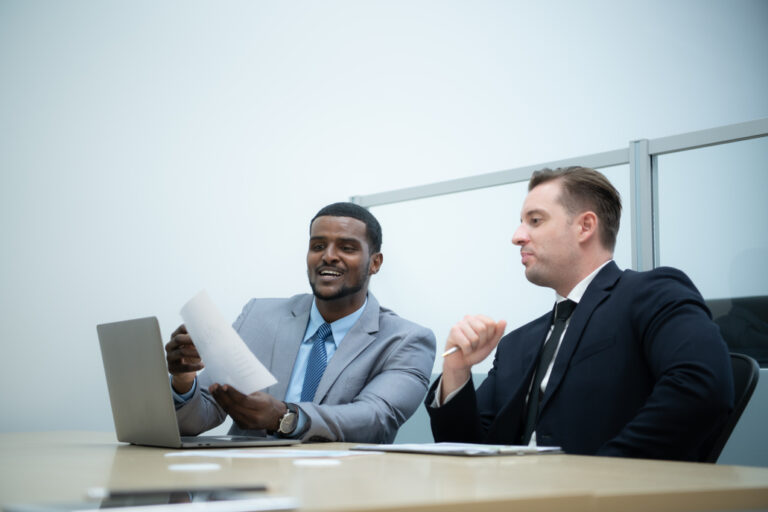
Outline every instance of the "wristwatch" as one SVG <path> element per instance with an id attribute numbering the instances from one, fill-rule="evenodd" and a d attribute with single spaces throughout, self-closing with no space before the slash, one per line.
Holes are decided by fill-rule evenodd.
<path id="1" fill-rule="evenodd" d="M 298 408 L 295 404 L 289 403 L 285 403 L 287 410 L 280 420 L 279 426 L 277 432 L 278 435 L 287 436 L 293 433 L 296 428 L 298 420 Z"/>

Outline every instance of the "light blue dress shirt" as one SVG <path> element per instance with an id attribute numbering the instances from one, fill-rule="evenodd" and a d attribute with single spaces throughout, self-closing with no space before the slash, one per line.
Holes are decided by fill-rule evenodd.
<path id="1" fill-rule="evenodd" d="M 316 301 L 313 299 L 308 323 L 296 359 L 285 397 L 286 402 L 299 403 L 309 358 L 313 344 L 311 340 L 318 328 L 325 322 L 316 305 Z M 367 297 L 362 307 L 349 315 L 330 323 L 332 334 L 325 342 L 328 363 L 330 361 L 340 343 L 361 316 L 367 304 Z M 197 386 L 196 378 L 192 387 L 187 393 L 180 394 L 171 389 L 176 404 L 182 404 L 192 397 Z M 298 421 L 295 432 L 301 432 L 306 424 L 306 416 L 299 407 Z"/>
<path id="2" fill-rule="evenodd" d="M 311 340 L 317 330 L 325 321 L 317 308 L 315 300 L 313 300 L 307 327 L 305 331 L 302 343 L 299 349 L 285 397 L 285 402 L 299 402 L 304 382 L 309 357 L 313 344 Z M 362 307 L 349 315 L 331 323 L 332 336 L 325 340 L 325 345 L 328 363 L 330 361 L 340 343 L 362 314 L 367 302 L 367 298 Z"/>

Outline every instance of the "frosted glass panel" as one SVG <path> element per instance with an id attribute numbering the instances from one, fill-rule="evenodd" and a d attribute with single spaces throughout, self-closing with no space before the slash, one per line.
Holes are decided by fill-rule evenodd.
<path id="1" fill-rule="evenodd" d="M 686 271 L 706 298 L 761 295 L 768 293 L 768 196 L 768 137 L 659 156 L 657 160 L 658 176 L 658 204 L 659 260 L 662 265 L 675 266 Z"/>
<path id="2" fill-rule="evenodd" d="M 657 161 L 658 175 L 659 219 L 658 223 L 660 264 L 680 268 L 688 274 L 708 301 L 714 317 L 732 350 L 750 354 L 766 366 L 768 361 L 768 223 L 768 137 L 659 156 Z"/>
<path id="3" fill-rule="evenodd" d="M 517 247 L 512 245 L 511 238 L 519 223 L 520 209 L 527 192 L 527 181 L 518 183 L 370 208 L 382 224 L 384 262 L 380 273 L 371 280 L 371 289 L 381 303 L 399 314 L 434 330 L 440 352 L 451 327 L 466 314 L 482 313 L 497 319 L 507 319 L 509 330 L 519 327 L 546 312 L 554 302 L 554 291 L 532 285 L 526 280 Z M 618 264 L 624 268 L 631 264 L 631 245 L 628 220 L 629 204 L 625 208 L 627 224 L 619 233 L 616 255 Z M 629 168 L 625 165 L 603 170 L 624 197 L 629 197 Z M 492 357 L 474 369 L 483 373 L 490 368 Z M 438 359 L 434 371 L 440 371 L 442 363 Z"/>
<path id="4" fill-rule="evenodd" d="M 622 199 L 622 213 L 619 232 L 617 236 L 617 241 L 614 253 L 614 258 L 619 267 L 623 269 L 632 268 L 632 246 L 630 188 L 630 169 L 628 164 L 599 169 L 611 182 L 620 194 Z"/>

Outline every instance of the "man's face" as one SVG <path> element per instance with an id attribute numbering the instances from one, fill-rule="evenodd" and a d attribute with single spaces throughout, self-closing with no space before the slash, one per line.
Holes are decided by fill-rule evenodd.
<path id="1" fill-rule="evenodd" d="M 311 226 L 309 246 L 307 256 L 307 268 L 310 285 L 314 294 L 318 299 L 330 301 L 358 294 L 362 297 L 366 294 L 369 275 L 377 273 L 381 261 L 371 255 L 367 237 L 365 223 L 355 218 L 330 216 L 322 216 L 315 219 Z"/>
<path id="2" fill-rule="evenodd" d="M 561 289 L 570 285 L 576 261 L 579 257 L 578 246 L 578 227 L 559 200 L 561 189 L 560 180 L 553 180 L 539 185 L 529 192 L 524 202 L 521 213 L 521 223 L 513 237 L 512 242 L 520 247 L 526 278 L 534 284 L 552 288 L 562 293 Z"/>

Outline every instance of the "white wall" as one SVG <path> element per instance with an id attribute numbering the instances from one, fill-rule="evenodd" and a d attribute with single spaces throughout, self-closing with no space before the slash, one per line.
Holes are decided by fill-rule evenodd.
<path id="1" fill-rule="evenodd" d="M 768 116 L 768 3 L 761 1 L 568 2 L 334 1 L 321 2 L 73 1 L 0 0 L 0 339 L 3 367 L 0 377 L 0 431 L 112 428 L 95 331 L 96 323 L 156 314 L 166 336 L 180 321 L 177 309 L 200 288 L 205 288 L 232 319 L 250 296 L 280 296 L 305 291 L 304 256 L 308 220 L 323 204 L 363 194 L 617 148 L 638 137 L 658 137 Z M 418 293 L 430 295 L 416 283 L 404 283 Z"/>

